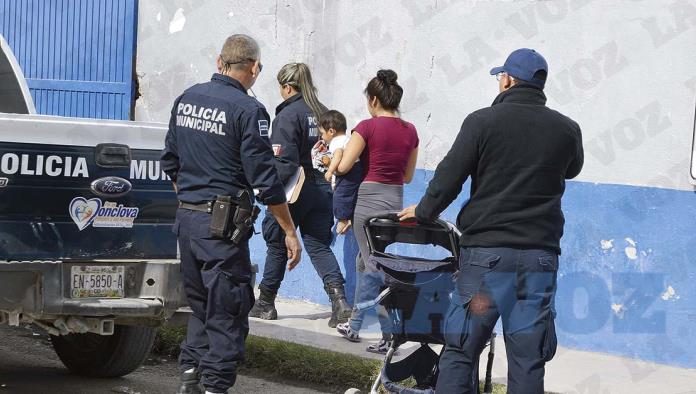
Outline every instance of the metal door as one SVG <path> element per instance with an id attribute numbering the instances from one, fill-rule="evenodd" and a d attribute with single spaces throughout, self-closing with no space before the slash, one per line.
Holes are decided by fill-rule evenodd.
<path id="1" fill-rule="evenodd" d="M 0 0 L 0 33 L 4 35 L 18 60 L 25 76 L 38 113 L 64 116 L 115 119 L 133 119 L 132 111 L 135 94 L 134 71 L 137 22 L 137 0 Z"/>

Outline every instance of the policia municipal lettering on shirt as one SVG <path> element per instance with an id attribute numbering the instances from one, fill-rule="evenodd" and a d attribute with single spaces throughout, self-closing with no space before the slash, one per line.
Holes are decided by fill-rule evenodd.
<path id="1" fill-rule="evenodd" d="M 176 125 L 182 127 L 186 127 L 197 130 L 216 134 L 224 136 L 223 126 L 227 123 L 225 111 L 222 111 L 217 108 L 208 108 L 179 102 L 177 108 Z"/>
<path id="2" fill-rule="evenodd" d="M 268 123 L 269 117 L 263 105 L 247 94 L 262 69 L 258 45 L 252 38 L 242 35 L 233 35 L 227 39 L 217 60 L 218 73 L 214 74 L 210 82 L 194 85 L 175 100 L 161 159 L 162 170 L 173 180 L 179 203 L 174 229 L 178 237 L 185 294 L 192 312 L 188 322 L 187 335 L 181 346 L 179 361 L 181 372 L 181 386 L 178 392 L 183 394 L 224 393 L 235 384 L 237 366 L 244 356 L 244 341 L 248 333 L 248 313 L 255 301 L 250 283 L 252 275 L 248 244 L 254 219 L 253 190 L 257 191 L 256 200 L 268 206 L 285 234 L 286 260 L 291 270 L 299 261 L 301 249 L 286 202 L 283 186 L 273 165 L 273 154 L 263 125 Z"/>

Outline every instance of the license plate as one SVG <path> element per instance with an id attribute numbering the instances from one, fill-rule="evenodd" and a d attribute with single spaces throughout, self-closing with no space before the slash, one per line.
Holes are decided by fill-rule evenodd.
<path id="1" fill-rule="evenodd" d="M 124 298 L 124 266 L 71 266 L 71 298 Z"/>

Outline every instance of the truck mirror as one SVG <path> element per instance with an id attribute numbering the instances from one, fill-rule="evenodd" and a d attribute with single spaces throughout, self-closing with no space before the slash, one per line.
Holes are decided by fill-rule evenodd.
<path id="1" fill-rule="evenodd" d="M 0 34 L 0 112 L 8 113 L 29 114 L 34 114 L 35 110 L 33 102 L 27 85 L 21 69 L 12 51 L 4 37 Z"/>

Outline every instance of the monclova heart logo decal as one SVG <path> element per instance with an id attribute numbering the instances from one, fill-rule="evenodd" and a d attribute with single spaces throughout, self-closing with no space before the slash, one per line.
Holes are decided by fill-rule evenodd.
<path id="1" fill-rule="evenodd" d="M 82 197 L 76 197 L 71 202 L 69 206 L 69 212 L 71 217 L 79 229 L 81 231 L 89 225 L 94 219 L 102 205 L 101 199 L 93 198 L 88 200 Z"/>

